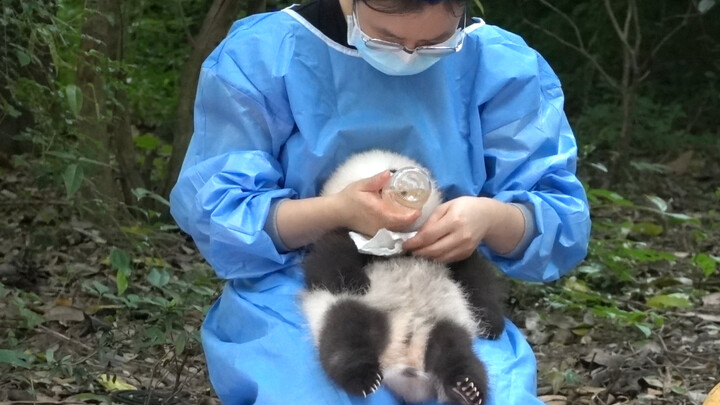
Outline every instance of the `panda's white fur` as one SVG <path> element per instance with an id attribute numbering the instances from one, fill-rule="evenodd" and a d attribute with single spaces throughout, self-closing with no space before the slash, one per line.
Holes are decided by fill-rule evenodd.
<path id="1" fill-rule="evenodd" d="M 347 292 L 333 293 L 324 289 L 305 290 L 301 296 L 302 306 L 317 346 L 324 324 L 325 315 L 334 304 L 342 300 L 355 300 L 388 314 L 390 333 L 389 342 L 380 356 L 380 363 L 384 384 L 407 401 L 420 402 L 431 400 L 449 401 L 442 384 L 425 371 L 424 359 L 430 331 L 437 319 L 450 319 L 458 323 L 471 336 L 478 336 L 478 321 L 460 285 L 450 277 L 449 268 L 445 265 L 413 256 L 399 256 L 386 260 L 370 262 L 365 269 L 370 282 L 368 290 L 361 295 Z M 326 195 L 338 192 L 351 183 L 389 169 L 397 169 L 410 166 L 423 168 L 420 164 L 408 158 L 391 152 L 375 150 L 353 156 L 334 172 L 325 184 L 322 194 Z M 417 229 L 442 201 L 442 195 L 433 181 L 430 198 L 423 208 L 423 215 L 412 227 Z"/>
<path id="2" fill-rule="evenodd" d="M 303 309 L 307 317 L 316 344 L 323 326 L 323 316 L 332 305 L 342 299 L 356 300 L 390 314 L 390 342 L 380 358 L 385 385 L 409 402 L 421 402 L 435 399 L 438 392 L 440 401 L 448 400 L 441 385 L 425 373 L 424 357 L 427 341 L 433 320 L 440 318 L 452 319 L 460 324 L 473 336 L 478 335 L 477 322 L 460 287 L 448 275 L 448 268 L 441 264 L 415 257 L 399 257 L 370 264 L 367 270 L 370 281 L 370 288 L 365 295 L 349 294 L 333 294 L 325 290 L 306 291 L 302 297 Z M 409 335 L 413 336 L 409 345 L 403 341 Z M 407 370 L 414 370 L 416 375 L 407 377 Z"/>

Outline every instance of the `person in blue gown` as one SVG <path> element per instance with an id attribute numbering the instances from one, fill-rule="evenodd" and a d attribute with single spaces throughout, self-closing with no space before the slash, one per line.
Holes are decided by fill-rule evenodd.
<path id="1" fill-rule="evenodd" d="M 447 199 L 404 248 L 418 255 L 446 262 L 461 260 L 477 248 L 509 277 L 536 282 L 553 281 L 573 268 L 586 254 L 590 223 L 585 193 L 575 174 L 577 145 L 563 110 L 563 94 L 558 79 L 544 59 L 516 35 L 465 15 L 465 5 L 458 1 L 402 0 L 316 0 L 298 6 L 245 18 L 235 23 L 227 36 L 204 63 L 196 100 L 193 136 L 177 183 L 170 196 L 171 212 L 182 230 L 187 232 L 227 286 L 204 320 L 202 339 L 212 384 L 223 404 L 394 404 L 403 403 L 384 387 L 366 398 L 351 396 L 332 383 L 324 373 L 296 298 L 305 281 L 300 265 L 305 247 L 328 230 L 344 227 L 370 235 L 381 228 L 400 229 L 414 221 L 415 215 L 388 210 L 377 193 L 390 178 L 385 172 L 353 184 L 337 195 L 317 197 L 321 186 L 335 168 L 350 155 L 372 149 L 385 149 L 406 155 L 430 169 Z M 532 349 L 516 326 L 507 320 L 505 332 L 496 340 L 475 339 L 474 349 L 487 365 L 490 384 L 489 405 L 528 405 L 541 403 L 536 395 L 537 369 Z"/>

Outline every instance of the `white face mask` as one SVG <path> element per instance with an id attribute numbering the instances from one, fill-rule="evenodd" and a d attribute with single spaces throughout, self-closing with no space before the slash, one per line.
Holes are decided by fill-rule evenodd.
<path id="1" fill-rule="evenodd" d="M 385 41 L 374 40 L 360 30 L 353 13 L 346 18 L 348 28 L 347 37 L 348 44 L 354 46 L 358 51 L 363 59 L 376 69 L 386 74 L 396 76 L 413 75 L 428 69 L 446 55 L 461 50 L 464 38 L 464 30 L 459 30 L 450 38 L 442 43 L 428 47 L 421 47 L 427 49 L 443 49 L 451 48 L 455 50 L 441 54 L 415 52 L 411 53 L 406 52 L 402 49 L 374 49 L 367 46 L 368 41 L 384 42 Z"/>

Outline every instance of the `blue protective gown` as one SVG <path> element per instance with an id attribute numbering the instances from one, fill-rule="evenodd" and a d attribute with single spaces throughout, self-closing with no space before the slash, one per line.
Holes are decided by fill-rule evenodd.
<path id="1" fill-rule="evenodd" d="M 203 324 L 202 337 L 212 384 L 224 404 L 400 404 L 385 387 L 366 399 L 350 396 L 332 383 L 323 372 L 296 299 L 303 282 L 302 251 L 285 252 L 277 247 L 264 229 L 272 204 L 280 199 L 314 197 L 332 170 L 351 154 L 375 148 L 389 149 L 416 159 L 432 171 L 447 198 L 466 195 L 491 196 L 502 201 L 522 203 L 533 210 L 536 233 L 522 257 L 507 259 L 479 247 L 506 275 L 523 280 L 547 281 L 556 279 L 577 264 L 586 253 L 590 222 L 584 189 L 575 176 L 576 143 L 563 111 L 563 96 L 558 79 L 544 60 L 517 36 L 479 21 L 470 27 L 462 51 L 446 57 L 426 71 L 413 76 L 388 76 L 372 68 L 353 50 L 331 41 L 291 9 L 244 18 L 233 26 L 227 38 L 204 63 L 196 101 L 195 131 L 177 184 L 171 193 L 171 211 L 181 228 L 193 237 L 200 251 L 227 285 Z M 496 341 L 476 340 L 474 348 L 487 365 L 491 384 L 490 405 L 525 405 L 541 403 L 536 397 L 536 362 L 530 347 L 518 329 L 507 320 L 505 333 Z"/>

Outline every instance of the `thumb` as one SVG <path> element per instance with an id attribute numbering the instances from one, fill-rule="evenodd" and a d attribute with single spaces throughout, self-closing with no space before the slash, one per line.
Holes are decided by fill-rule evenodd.
<path id="1" fill-rule="evenodd" d="M 388 182 L 391 176 L 390 170 L 386 170 L 371 177 L 370 177 L 363 180 L 361 186 L 361 190 L 364 191 L 376 192 L 382 189 Z"/>

